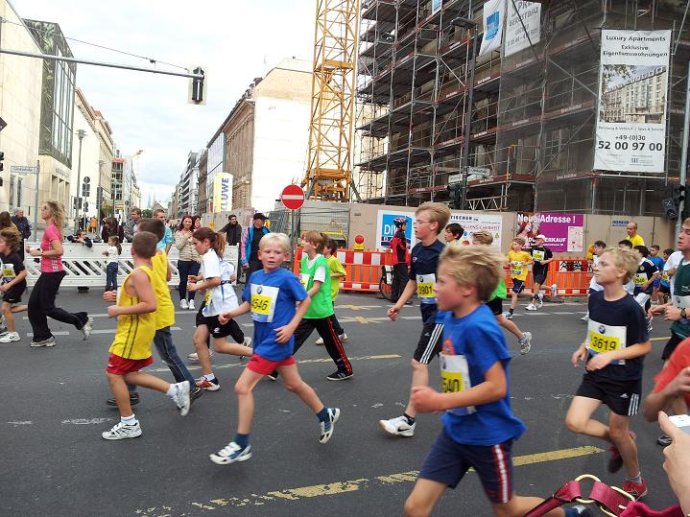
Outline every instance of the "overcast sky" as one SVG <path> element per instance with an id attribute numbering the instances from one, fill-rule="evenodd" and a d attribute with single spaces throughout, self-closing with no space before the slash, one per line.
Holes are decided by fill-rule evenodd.
<path id="1" fill-rule="evenodd" d="M 142 204 L 146 204 L 150 192 L 160 201 L 167 201 L 185 166 L 189 151 L 203 149 L 253 78 L 262 76 L 282 59 L 291 56 L 312 60 L 316 0 L 117 0 L 10 0 L 21 17 L 59 23 L 65 36 L 182 66 L 203 64 L 208 68 L 207 103 L 204 107 L 187 104 L 189 79 L 84 65 L 78 65 L 77 83 L 95 109 L 101 111 L 112 127 L 114 140 L 124 156 L 142 149 L 142 171 L 138 178 L 142 191 Z M 75 57 L 143 66 L 153 66 L 146 61 L 67 40 Z"/>

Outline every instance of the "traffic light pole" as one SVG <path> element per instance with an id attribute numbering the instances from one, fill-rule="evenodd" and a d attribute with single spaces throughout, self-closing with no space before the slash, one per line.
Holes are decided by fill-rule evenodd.
<path id="1" fill-rule="evenodd" d="M 685 186 L 687 182 L 687 169 L 688 147 L 688 140 L 690 137 L 690 61 L 688 64 L 688 81 L 686 91 L 686 98 L 684 120 L 682 139 L 682 149 L 679 176 L 679 183 L 681 186 Z M 688 193 L 686 190 L 685 197 L 686 199 L 681 202 L 681 206 L 679 208 L 679 214 L 676 223 L 676 236 L 680 234 L 683 219 L 682 215 L 685 211 L 685 207 L 687 202 L 687 197 Z"/>

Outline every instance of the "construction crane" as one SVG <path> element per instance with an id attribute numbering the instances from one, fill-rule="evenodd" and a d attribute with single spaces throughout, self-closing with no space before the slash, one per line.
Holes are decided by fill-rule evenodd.
<path id="1" fill-rule="evenodd" d="M 301 186 L 306 188 L 307 198 L 345 202 L 350 200 L 350 190 L 359 201 L 359 195 L 352 181 L 352 155 L 355 118 L 355 97 L 360 5 L 360 0 L 317 0 L 311 106 L 311 117 L 307 169 Z"/>

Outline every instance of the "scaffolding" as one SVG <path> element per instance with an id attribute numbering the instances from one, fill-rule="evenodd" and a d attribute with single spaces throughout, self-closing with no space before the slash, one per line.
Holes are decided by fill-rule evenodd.
<path id="1" fill-rule="evenodd" d="M 468 106 L 471 51 L 471 32 L 450 23 L 457 15 L 474 20 L 481 31 L 483 0 L 446 0 L 438 12 L 432 12 L 432 0 L 366 0 L 362 2 L 357 92 L 359 102 L 356 177 L 360 189 L 370 201 L 413 206 L 428 200 L 448 200 L 448 176 L 461 172 L 466 109 L 471 109 L 470 142 L 467 165 L 490 170 L 488 178 L 468 176 L 467 202 L 470 209 L 527 211 L 531 210 L 663 215 L 662 201 L 679 175 L 680 142 L 690 50 L 690 30 L 682 23 L 685 3 L 668 0 L 576 0 L 538 2 L 541 6 L 541 36 L 523 49 L 503 58 L 498 50 L 477 58 L 472 106 Z M 593 170 L 599 71 L 601 29 L 672 30 L 673 48 L 668 95 L 666 173 L 659 174 L 605 173 Z"/>

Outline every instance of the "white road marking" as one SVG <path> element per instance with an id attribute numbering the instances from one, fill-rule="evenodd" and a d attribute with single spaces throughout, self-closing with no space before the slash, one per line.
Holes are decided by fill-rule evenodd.
<path id="1" fill-rule="evenodd" d="M 113 418 L 96 418 L 86 419 L 80 418 L 82 419 L 73 419 L 61 420 L 61 424 L 87 425 L 101 424 L 109 421 L 113 421 Z"/>

